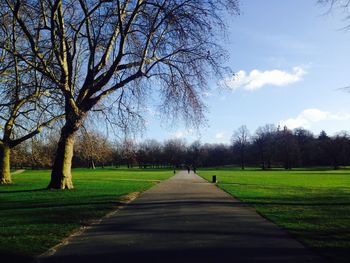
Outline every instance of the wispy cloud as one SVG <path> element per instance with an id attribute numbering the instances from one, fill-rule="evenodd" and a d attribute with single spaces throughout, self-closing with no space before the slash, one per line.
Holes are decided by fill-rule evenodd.
<path id="1" fill-rule="evenodd" d="M 306 54 L 314 53 L 318 46 L 311 42 L 307 42 L 301 39 L 296 38 L 290 35 L 284 34 L 278 34 L 274 35 L 268 34 L 267 35 L 265 31 L 262 35 L 261 32 L 256 37 L 257 41 L 263 42 L 266 45 L 276 49 L 282 49 L 297 53 Z"/>
<path id="2" fill-rule="evenodd" d="M 304 39 L 298 38 L 290 34 L 282 33 L 276 34 L 272 34 L 269 32 L 254 29 L 247 27 L 237 26 L 233 26 L 234 31 L 246 37 L 251 41 L 257 42 L 261 46 L 275 49 L 284 51 L 285 54 L 287 50 L 288 53 L 305 54 L 314 54 L 317 50 L 319 46 L 317 43 L 311 42 Z"/>
<path id="3" fill-rule="evenodd" d="M 193 129 L 180 129 L 176 131 L 175 132 L 170 134 L 170 138 L 174 138 L 179 139 L 184 138 L 189 136 L 193 136 L 195 132 Z"/>
<path id="4" fill-rule="evenodd" d="M 330 121 L 339 121 L 350 120 L 350 114 L 346 113 L 332 113 L 327 111 L 323 111 L 319 109 L 313 108 L 309 109 L 306 109 L 301 112 L 297 117 L 284 120 L 280 121 L 279 125 L 284 126 L 286 126 L 291 129 L 297 128 L 300 127 L 307 128 L 311 128 L 313 124 L 321 122 Z"/>
<path id="5" fill-rule="evenodd" d="M 149 114 L 149 115 L 153 117 L 155 116 L 159 116 L 160 114 L 160 112 L 151 107 L 145 107 L 144 110 L 145 112 Z"/>
<path id="6" fill-rule="evenodd" d="M 223 85 L 233 90 L 241 88 L 252 91 L 259 89 L 265 86 L 286 86 L 300 81 L 304 78 L 302 77 L 307 73 L 302 67 L 298 66 L 293 68 L 291 72 L 276 69 L 270 70 L 262 71 L 255 69 L 248 73 L 243 70 L 238 71 L 236 74 L 230 77 L 227 77 L 219 82 L 220 85 Z"/>

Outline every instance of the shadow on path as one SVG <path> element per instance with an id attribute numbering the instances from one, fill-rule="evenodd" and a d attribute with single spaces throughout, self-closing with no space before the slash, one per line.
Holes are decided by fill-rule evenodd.
<path id="1" fill-rule="evenodd" d="M 67 245 L 60 246 L 51 256 L 47 254 L 40 258 L 40 262 L 63 262 L 67 263 L 88 262 L 160 262 L 164 263 L 187 262 L 232 262 L 236 263 L 249 262 L 270 262 L 297 263 L 315 262 L 320 263 L 325 261 L 295 240 L 285 231 L 263 218 L 245 204 L 238 201 L 225 192 L 193 173 L 181 172 L 157 185 L 144 193 L 136 200 L 110 217 L 106 218 L 99 224 L 93 225 L 82 234 L 71 238 Z"/>

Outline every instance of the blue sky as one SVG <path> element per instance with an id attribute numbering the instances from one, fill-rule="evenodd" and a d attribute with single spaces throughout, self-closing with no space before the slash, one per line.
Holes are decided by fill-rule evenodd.
<path id="1" fill-rule="evenodd" d="M 227 39 L 221 43 L 231 56 L 227 64 L 236 73 L 236 77 L 229 76 L 224 79 L 210 79 L 210 92 L 205 99 L 208 109 L 206 116 L 208 120 L 206 127 L 202 127 L 199 132 L 185 128 L 181 123 L 175 127 L 170 128 L 162 125 L 159 119 L 151 115 L 147 117 L 147 130 L 143 134 L 142 139 L 151 138 L 162 140 L 173 138 L 183 138 L 189 142 L 199 139 L 204 143 L 229 143 L 233 131 L 243 124 L 247 126 L 252 134 L 260 126 L 269 123 L 287 125 L 290 129 L 302 126 L 317 134 L 323 129 L 331 135 L 338 131 L 345 130 L 350 131 L 350 93 L 340 89 L 350 84 L 350 32 L 342 29 L 349 21 L 344 21 L 344 14 L 337 12 L 326 14 L 327 9 L 316 4 L 317 0 L 245 0 L 241 5 L 241 15 L 237 17 L 227 17 L 228 25 Z M 227 88 L 219 88 L 217 83 L 224 83 Z"/>

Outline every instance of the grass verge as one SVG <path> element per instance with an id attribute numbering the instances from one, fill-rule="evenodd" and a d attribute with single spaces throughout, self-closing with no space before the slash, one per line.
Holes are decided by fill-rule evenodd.
<path id="1" fill-rule="evenodd" d="M 287 230 L 304 244 L 318 252 L 332 262 L 349 262 L 350 254 L 350 170 L 325 170 L 321 171 L 313 170 L 305 170 L 285 171 L 281 170 L 263 171 L 256 169 L 249 169 L 245 170 L 221 168 L 223 169 L 203 169 L 198 172 L 201 176 L 210 181 L 213 174 L 218 176 L 218 186 L 232 195 L 251 205 L 262 215 Z"/>
<path id="2" fill-rule="evenodd" d="M 74 190 L 65 191 L 59 190 L 46 190 L 50 175 L 50 171 L 28 171 L 13 176 L 14 185 L 0 186 L 0 248 L 1 262 L 24 262 L 29 261 L 35 256 L 44 252 L 81 227 L 96 219 L 100 218 L 119 205 L 121 197 L 133 192 L 141 192 L 151 187 L 158 182 L 168 178 L 174 174 L 170 170 L 110 169 L 99 169 L 95 170 L 81 169 L 73 169 Z"/>

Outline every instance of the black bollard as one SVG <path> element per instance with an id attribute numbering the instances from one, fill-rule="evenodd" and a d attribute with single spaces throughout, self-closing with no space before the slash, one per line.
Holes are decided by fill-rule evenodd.
<path id="1" fill-rule="evenodd" d="M 212 178 L 212 183 L 216 183 L 217 181 L 216 175 L 213 175 Z"/>

